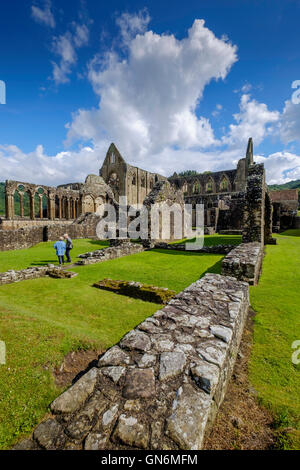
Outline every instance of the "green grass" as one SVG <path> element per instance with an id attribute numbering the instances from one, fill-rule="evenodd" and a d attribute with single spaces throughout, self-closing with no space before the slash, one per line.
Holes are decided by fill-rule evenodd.
<path id="1" fill-rule="evenodd" d="M 19 439 L 29 433 L 45 414 L 51 401 L 62 391 L 55 386 L 51 372 L 54 365 L 59 364 L 68 352 L 77 349 L 105 349 L 116 343 L 124 334 L 161 307 L 158 305 L 104 291 L 91 287 L 92 283 L 106 277 L 115 279 L 136 280 L 149 284 L 170 288 L 178 292 L 200 277 L 207 271 L 219 272 L 222 256 L 155 250 L 93 265 L 77 267 L 73 270 L 80 274 L 75 278 L 67 280 L 44 278 L 0 287 L 0 339 L 5 341 L 7 350 L 7 364 L 0 367 L 0 449 L 9 448 Z M 28 253 L 33 264 L 51 259 L 47 252 L 52 249 L 50 244 L 42 244 L 28 250 L 23 250 L 23 262 Z M 2 265 L 14 267 L 13 259 L 18 252 L 0 253 Z M 74 245 L 81 251 L 90 251 L 92 242 L 76 240 Z M 82 243 L 81 249 L 76 245 Z"/>
<path id="2" fill-rule="evenodd" d="M 211 246 L 219 245 L 224 244 L 237 245 L 241 243 L 242 239 L 241 235 L 222 235 L 216 234 L 214 235 L 205 235 L 204 238 L 204 246 L 208 247 Z M 184 239 L 177 241 L 171 242 L 171 244 L 180 244 L 184 242 L 195 242 L 196 238 L 191 238 L 193 239 Z"/>
<path id="3" fill-rule="evenodd" d="M 47 242 L 45 243 L 40 243 L 30 248 L 19 250 L 0 252 L 0 272 L 4 272 L 10 269 L 18 270 L 33 266 L 45 265 L 45 264 L 50 263 L 59 264 L 53 246 L 55 242 Z M 74 249 L 71 252 L 71 256 L 72 262 L 76 261 L 76 257 L 80 254 L 85 252 L 97 250 L 107 246 L 109 242 L 98 240 L 83 239 L 73 240 Z"/>
<path id="4" fill-rule="evenodd" d="M 300 339 L 300 230 L 290 230 L 276 236 L 278 245 L 266 245 L 266 255 L 264 260 L 262 274 L 258 286 L 250 288 L 251 303 L 256 313 L 254 331 L 254 342 L 250 364 L 250 380 L 257 391 L 263 404 L 271 410 L 275 417 L 275 421 L 279 434 L 283 428 L 293 427 L 295 429 L 286 436 L 281 438 L 282 448 L 300 448 L 300 430 L 299 426 L 300 406 L 300 382 L 299 378 L 300 366 L 292 363 L 291 356 L 294 351 L 291 347 L 293 341 Z"/>
<path id="5" fill-rule="evenodd" d="M 79 274 L 76 278 L 65 280 L 44 278 L 0 287 L 0 339 L 6 342 L 7 352 L 7 364 L 0 367 L 0 448 L 9 448 L 15 442 L 29 433 L 45 414 L 50 403 L 62 390 L 55 386 L 51 371 L 54 365 L 59 364 L 69 351 L 80 349 L 106 349 L 119 340 L 124 334 L 158 309 L 157 305 L 93 288 L 90 284 L 106 277 L 124 280 L 134 280 L 179 291 L 208 272 L 220 272 L 222 256 L 160 250 L 154 250 L 93 265 L 73 268 Z M 267 245 L 260 285 L 250 288 L 251 303 L 256 312 L 254 328 L 254 342 L 250 364 L 250 382 L 258 392 L 261 403 L 273 412 L 281 448 L 299 448 L 299 366 L 292 365 L 292 342 L 300 339 L 299 317 L 300 307 L 300 230 L 290 230 L 276 236 L 279 245 Z M 51 243 L 44 243 L 29 249 L 0 253 L 0 270 L 25 267 L 55 261 L 55 254 Z M 72 255 L 102 247 L 102 242 L 76 239 Z M 240 243 L 240 236 L 205 236 L 206 244 Z M 288 433 L 282 431 L 286 428 L 290 428 Z"/>

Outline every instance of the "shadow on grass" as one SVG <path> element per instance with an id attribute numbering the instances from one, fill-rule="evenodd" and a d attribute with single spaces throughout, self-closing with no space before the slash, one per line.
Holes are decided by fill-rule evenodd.
<path id="1" fill-rule="evenodd" d="M 206 275 L 208 273 L 210 273 L 221 274 L 221 270 L 223 258 L 217 262 L 206 270 L 205 272 L 201 274 L 200 279 Z"/>
<path id="2" fill-rule="evenodd" d="M 109 242 L 105 240 L 100 240 L 96 239 L 98 240 L 91 240 L 90 239 L 89 244 L 94 245 L 101 245 L 102 248 L 104 246 L 107 247 L 109 246 Z"/>
<path id="3" fill-rule="evenodd" d="M 211 256 L 215 255 L 216 256 L 220 256 L 219 254 L 215 253 L 209 253 L 194 251 L 186 251 L 167 249 L 152 249 L 154 250 L 149 250 L 157 253 L 161 253 L 170 255 L 183 256 L 194 256 L 196 255 L 201 257 L 206 256 Z"/>
<path id="4" fill-rule="evenodd" d="M 285 236 L 300 237 L 300 229 L 290 229 L 283 232 L 280 232 L 280 235 Z"/>
<path id="5" fill-rule="evenodd" d="M 205 247 L 218 245 L 229 245 L 227 244 L 234 245 L 238 245 L 242 242 L 242 238 L 240 235 L 232 236 L 215 235 L 212 237 L 204 237 L 204 245 Z M 180 240 L 171 242 L 170 244 L 176 245 L 177 244 L 182 244 L 187 242 L 191 243 L 195 242 L 196 238 L 194 237 L 195 238 L 184 240 Z"/>
<path id="6" fill-rule="evenodd" d="M 32 266 L 43 266 L 49 263 L 53 264 L 57 262 L 58 264 L 58 259 L 56 258 L 54 259 L 42 260 L 34 261 L 29 265 Z"/>

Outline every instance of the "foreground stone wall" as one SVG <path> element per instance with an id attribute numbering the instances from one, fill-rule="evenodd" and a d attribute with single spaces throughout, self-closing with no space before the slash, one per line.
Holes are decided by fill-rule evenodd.
<path id="1" fill-rule="evenodd" d="M 216 274 L 207 274 L 204 278 L 194 283 L 176 296 L 167 306 L 157 312 L 123 337 L 119 344 L 111 348 L 99 358 L 98 366 L 91 369 L 51 404 L 53 416 L 35 429 L 32 439 L 23 442 L 16 447 L 20 449 L 147 449 L 201 449 L 205 435 L 210 431 L 218 408 L 223 400 L 236 357 L 249 305 L 249 284 Z"/>
<path id="2" fill-rule="evenodd" d="M 253 242 L 251 243 L 243 243 L 231 251 L 222 261 L 222 274 L 226 276 L 232 276 L 239 280 L 245 281 L 252 285 L 256 285 L 260 275 L 264 252 L 262 244 L 258 242 Z"/>

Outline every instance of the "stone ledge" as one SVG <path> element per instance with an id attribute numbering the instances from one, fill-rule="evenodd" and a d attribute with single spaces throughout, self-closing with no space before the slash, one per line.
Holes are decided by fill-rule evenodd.
<path id="1" fill-rule="evenodd" d="M 164 450 L 175 449 L 193 450 L 202 448 L 204 437 L 211 429 L 217 410 L 225 396 L 226 388 L 233 369 L 249 305 L 249 287 L 247 283 L 238 281 L 234 278 L 215 274 L 207 274 L 201 280 L 197 281 L 181 292 L 164 307 L 125 335 L 119 343 L 111 348 L 99 358 L 98 367 L 90 370 L 68 390 L 54 401 L 51 407 L 53 414 L 52 419 L 40 424 L 34 431 L 33 439 L 20 447 L 51 449 L 160 449 Z"/>
<path id="2" fill-rule="evenodd" d="M 232 276 L 239 280 L 245 281 L 252 285 L 256 285 L 260 275 L 262 262 L 264 254 L 264 250 L 262 244 L 258 242 L 253 242 L 249 243 L 243 243 L 230 252 L 224 259 L 222 262 L 222 274 L 226 276 Z"/>

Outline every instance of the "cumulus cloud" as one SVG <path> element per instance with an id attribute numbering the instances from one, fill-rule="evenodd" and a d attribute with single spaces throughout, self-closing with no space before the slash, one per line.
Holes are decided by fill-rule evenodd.
<path id="1" fill-rule="evenodd" d="M 126 44 L 134 37 L 138 34 L 145 32 L 149 23 L 151 19 L 147 10 L 148 9 L 144 9 L 136 14 L 123 13 L 119 18 L 117 18 L 116 22 L 120 29 L 123 40 Z"/>
<path id="2" fill-rule="evenodd" d="M 279 184 L 288 182 L 288 181 L 300 179 L 300 156 L 294 154 L 286 151 L 282 151 L 271 154 L 267 157 L 261 156 L 255 156 L 255 161 L 259 163 L 263 163 L 266 169 L 267 179 L 268 184 Z"/>
<path id="3" fill-rule="evenodd" d="M 124 14 L 118 21 L 123 37 L 126 36 L 127 55 L 125 59 L 115 51 L 108 52 L 105 58 L 97 56 L 89 64 L 89 79 L 100 99 L 99 108 L 91 110 L 80 110 L 74 114 L 72 122 L 68 126 L 68 143 L 78 139 L 92 139 L 95 144 L 105 136 L 109 139 L 117 142 L 131 161 L 138 163 L 161 152 L 167 147 L 171 149 L 205 148 L 217 142 L 209 120 L 196 114 L 205 85 L 214 79 L 224 79 L 237 58 L 236 47 L 223 39 L 218 39 L 205 25 L 203 20 L 195 20 L 186 37 L 180 40 L 171 34 L 157 34 L 150 30 L 144 31 L 149 20 L 145 13 L 135 16 Z"/>
<path id="4" fill-rule="evenodd" d="M 0 145 L 0 163 L 2 174 L 8 179 L 33 182 L 54 186 L 68 182 L 83 182 L 88 174 L 97 174 L 101 165 L 108 146 L 108 142 L 103 142 L 101 147 L 94 147 L 86 146 L 76 151 L 64 151 L 52 156 L 47 155 L 42 145 L 38 145 L 32 152 L 24 153 L 21 149 L 14 145 Z M 37 170 L 39 175 L 35 177 Z"/>
<path id="5" fill-rule="evenodd" d="M 105 56 L 96 55 L 88 65 L 88 77 L 99 100 L 99 106 L 92 109 L 79 109 L 67 125 L 67 144 L 84 141 L 89 143 L 76 151 L 68 150 L 52 156 L 46 154 L 41 144 L 33 151 L 26 154 L 16 146 L 0 146 L 0 165 L 6 178 L 32 181 L 35 169 L 39 168 L 38 182 L 51 185 L 61 184 L 71 180 L 83 181 L 88 173 L 97 173 L 103 161 L 110 142 L 114 141 L 127 161 L 143 168 L 169 176 L 175 171 L 179 172 L 188 169 L 216 171 L 234 167 L 238 160 L 244 157 L 248 138 L 253 136 L 255 147 L 276 130 L 287 143 L 299 136 L 299 107 L 286 102 L 282 115 L 277 111 L 270 110 L 266 104 L 259 102 L 249 96 L 250 84 L 244 84 L 238 112 L 232 116 L 234 121 L 218 141 L 208 118 L 201 115 L 201 100 L 205 86 L 212 80 L 224 79 L 237 59 L 237 49 L 224 37 L 218 38 L 206 27 L 203 20 L 195 20 L 185 38 L 177 39 L 173 34 L 158 34 L 148 29 L 150 18 L 148 12 L 144 10 L 136 15 L 123 14 L 117 20 L 120 30 L 121 43 L 118 50 L 109 50 Z M 53 62 L 53 79 L 56 84 L 69 82 L 69 76 L 77 62 L 77 49 L 88 44 L 89 38 L 88 22 L 81 19 L 82 24 L 73 23 L 65 34 L 53 38 L 52 49 L 59 58 L 59 62 Z M 255 160 L 266 164 L 268 183 L 283 182 L 300 177 L 300 157 L 292 153 L 281 151 L 268 156 L 256 156 Z M 223 110 L 219 102 L 212 114 L 215 118 Z"/>
<path id="6" fill-rule="evenodd" d="M 233 115 L 233 116 L 237 124 L 230 124 L 228 135 L 223 137 L 223 143 L 233 146 L 239 146 L 247 141 L 250 136 L 252 137 L 256 145 L 259 145 L 265 137 L 273 132 L 273 128 L 272 125 L 278 122 L 281 114 L 277 111 L 270 111 L 266 104 L 257 102 L 256 100 L 250 98 L 250 94 L 245 94 L 241 96 L 240 107 L 240 112 Z"/>
<path id="7" fill-rule="evenodd" d="M 281 117 L 279 125 L 279 130 L 282 141 L 286 144 L 292 142 L 296 141 L 300 141 L 300 104 L 296 102 L 296 104 L 289 100 L 284 103 L 285 105 Z"/>
<path id="8" fill-rule="evenodd" d="M 72 71 L 72 67 L 77 63 L 77 56 L 76 49 L 80 48 L 88 44 L 89 38 L 89 29 L 85 24 L 81 25 L 74 23 L 72 25 L 74 32 L 68 31 L 63 35 L 53 38 L 52 47 L 53 52 L 60 57 L 59 63 L 52 61 L 53 71 L 53 75 L 52 77 L 56 85 L 57 85 L 69 82 L 69 76 Z"/>
<path id="9" fill-rule="evenodd" d="M 45 0 L 44 3 L 43 7 L 41 7 L 33 5 L 31 7 L 31 13 L 34 20 L 41 24 L 44 24 L 54 29 L 56 25 L 55 20 L 53 14 L 51 10 L 51 0 Z"/>

